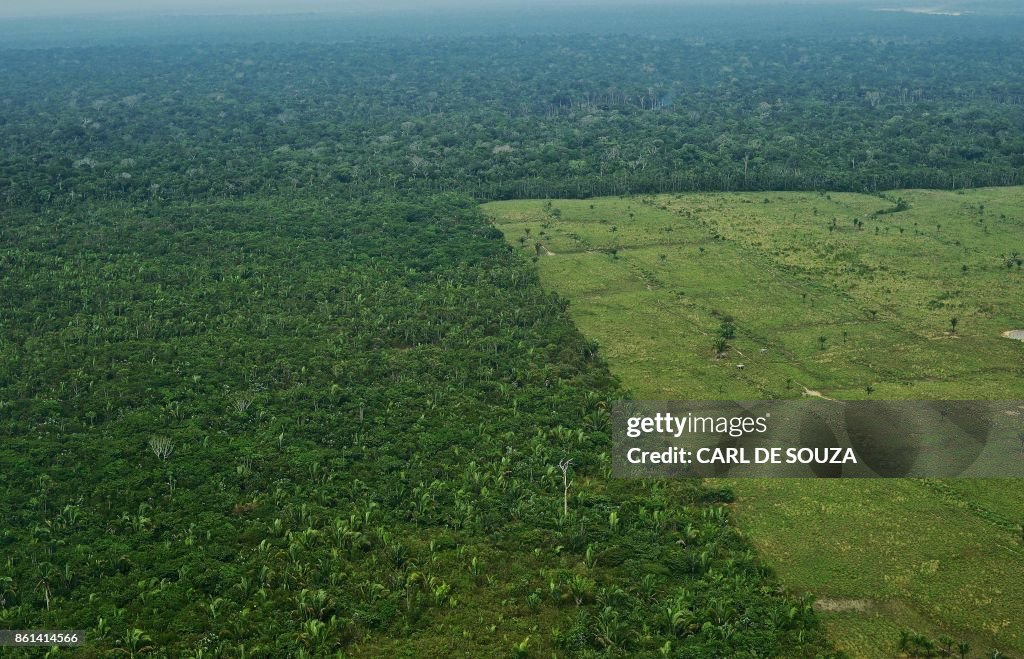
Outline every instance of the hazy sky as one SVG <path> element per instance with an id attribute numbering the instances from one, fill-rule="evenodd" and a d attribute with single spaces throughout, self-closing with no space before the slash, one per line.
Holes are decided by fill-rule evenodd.
<path id="1" fill-rule="evenodd" d="M 0 0 L 0 15 L 50 15 L 118 12 L 123 13 L 161 12 L 192 13 L 276 12 L 298 13 L 312 11 L 339 11 L 363 13 L 414 8 L 427 9 L 434 7 L 443 8 L 464 7 L 515 6 L 515 0 L 426 0 L 418 2 L 414 0 L 341 0 Z M 578 4 L 586 0 L 555 0 L 560 4 Z M 542 5 L 544 0 L 527 0 L 518 4 Z"/>
<path id="2" fill-rule="evenodd" d="M 526 5 L 534 7 L 550 6 L 556 4 L 565 6 L 595 4 L 627 6 L 681 4 L 720 5 L 816 3 L 842 2 L 846 4 L 868 3 L 872 0 L 600 0 L 420 0 L 254 0 L 0 0 L 0 16 L 24 16 L 111 13 L 175 12 L 180 13 L 284 12 L 293 13 L 312 11 L 339 11 L 365 13 L 387 10 L 469 7 L 474 8 L 496 7 L 507 8 Z M 894 0 L 894 4 L 913 4 L 915 0 Z"/>
<path id="3" fill-rule="evenodd" d="M 0 0 L 0 15 L 14 16 L 107 13 L 179 12 L 186 13 L 251 12 L 277 12 L 281 11 L 298 12 L 332 9 L 356 10 L 363 8 L 377 7 L 401 3 L 388 0 L 376 2 L 360 2 L 352 0 L 138 0 Z"/>

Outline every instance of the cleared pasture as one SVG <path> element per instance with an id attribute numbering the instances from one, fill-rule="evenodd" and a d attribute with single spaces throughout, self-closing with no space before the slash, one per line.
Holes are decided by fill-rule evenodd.
<path id="1" fill-rule="evenodd" d="M 1024 399 L 1024 344 L 1003 334 L 1024 327 L 1024 190 L 1018 187 L 947 192 L 905 189 L 876 196 L 841 193 L 717 193 L 569 200 L 496 202 L 484 207 L 510 244 L 536 260 L 543 284 L 570 300 L 572 317 L 587 336 L 598 341 L 607 360 L 635 397 L 657 399 L 792 398 L 810 394 L 839 399 Z M 1005 480 L 922 481 L 912 480 L 836 481 L 735 480 L 737 518 L 790 589 L 815 594 L 835 644 L 855 656 L 895 655 L 901 628 L 970 642 L 974 655 L 996 648 L 1015 655 L 1024 648 L 1024 541 L 1018 526 L 1024 519 L 1024 486 Z M 734 326 L 734 338 L 719 343 L 723 322 Z"/>

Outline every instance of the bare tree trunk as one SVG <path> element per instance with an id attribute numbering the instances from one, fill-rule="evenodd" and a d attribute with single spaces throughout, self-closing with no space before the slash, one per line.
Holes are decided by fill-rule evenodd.
<path id="1" fill-rule="evenodd" d="M 573 482 L 568 480 L 568 472 L 573 463 L 573 460 L 568 458 L 560 461 L 558 465 L 563 475 L 563 515 L 568 516 L 568 494 Z"/>

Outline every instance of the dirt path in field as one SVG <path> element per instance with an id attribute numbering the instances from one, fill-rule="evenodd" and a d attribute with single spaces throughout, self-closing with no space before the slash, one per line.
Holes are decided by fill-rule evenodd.
<path id="1" fill-rule="evenodd" d="M 824 395 L 819 391 L 810 389 L 804 385 L 799 385 L 803 387 L 803 395 L 808 396 L 821 398 L 825 400 L 833 401 L 836 400 Z"/>
<path id="2" fill-rule="evenodd" d="M 840 599 L 824 598 L 814 602 L 814 608 L 816 611 L 835 612 L 864 612 L 871 608 L 872 602 L 866 599 Z"/>

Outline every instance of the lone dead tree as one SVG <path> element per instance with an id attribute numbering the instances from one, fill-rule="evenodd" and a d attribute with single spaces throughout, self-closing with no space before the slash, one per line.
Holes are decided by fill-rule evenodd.
<path id="1" fill-rule="evenodd" d="M 157 437 L 150 438 L 149 446 L 150 450 L 160 459 L 165 461 L 174 453 L 174 444 L 170 439 Z"/>
<path id="2" fill-rule="evenodd" d="M 569 480 L 568 475 L 569 470 L 573 464 L 573 459 L 567 458 L 560 461 L 558 465 L 563 475 L 563 513 L 566 517 L 568 514 L 568 494 L 573 482 Z"/>

